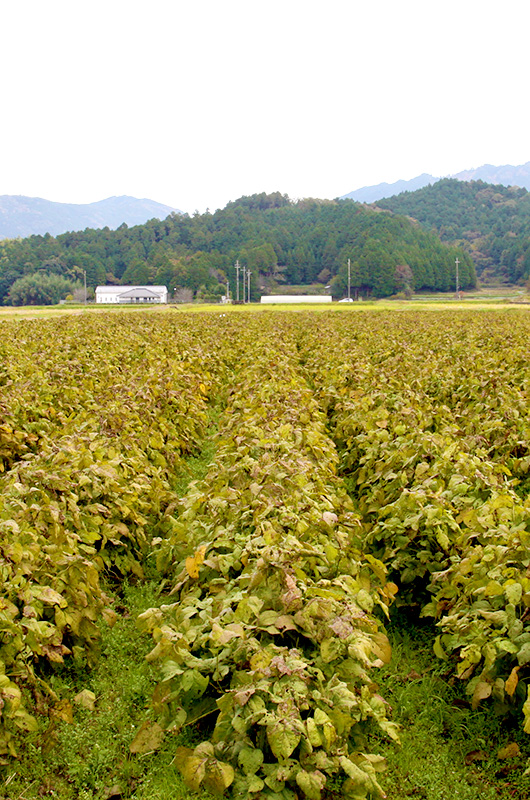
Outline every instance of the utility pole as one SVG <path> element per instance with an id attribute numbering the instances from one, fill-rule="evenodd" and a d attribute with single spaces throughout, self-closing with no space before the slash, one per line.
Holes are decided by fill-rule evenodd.
<path id="1" fill-rule="evenodd" d="M 84 302 L 85 306 L 87 302 L 87 291 L 86 274 L 86 270 L 83 270 L 84 274 Z"/>
<path id="2" fill-rule="evenodd" d="M 246 281 L 246 267 L 244 264 L 242 268 L 243 270 L 243 304 L 245 304 Z"/>
<path id="3" fill-rule="evenodd" d="M 226 286 L 226 294 L 227 304 L 230 300 L 230 296 L 229 281 L 227 277 Z"/>
<path id="4" fill-rule="evenodd" d="M 350 300 L 351 292 L 350 293 L 351 279 L 351 260 L 352 259 L 348 258 L 348 301 Z"/>
<path id="5" fill-rule="evenodd" d="M 239 262 L 237 259 L 236 262 L 235 266 L 236 272 L 236 303 L 239 303 L 239 273 L 240 267 Z"/>
<path id="6" fill-rule="evenodd" d="M 247 300 L 250 304 L 250 278 L 252 273 L 249 269 L 247 272 L 248 288 L 247 296 Z"/>
<path id="7" fill-rule="evenodd" d="M 456 298 L 458 301 L 459 297 L 459 263 L 460 263 L 458 258 L 455 259 L 456 275 Z"/>

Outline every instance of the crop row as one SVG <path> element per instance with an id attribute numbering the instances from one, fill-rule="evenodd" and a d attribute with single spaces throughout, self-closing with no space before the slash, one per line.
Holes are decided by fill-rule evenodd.
<path id="1" fill-rule="evenodd" d="M 163 678 L 154 695 L 154 709 L 164 730 L 175 731 L 186 725 L 201 723 L 205 741 L 193 750 L 181 747 L 176 756 L 189 787 L 221 791 L 228 787 L 239 796 L 294 797 L 301 794 L 317 800 L 330 778 L 345 780 L 343 791 L 354 799 L 380 794 L 376 773 L 385 766 L 381 758 L 366 751 L 366 733 L 372 724 L 394 737 L 397 733 L 373 684 L 373 669 L 390 659 L 390 645 L 373 609 L 387 610 L 396 587 L 388 583 L 381 563 L 359 549 L 360 522 L 342 483 L 336 476 L 337 452 L 325 429 L 325 419 L 298 367 L 298 357 L 286 326 L 273 342 L 269 330 L 259 332 L 256 325 L 242 350 L 225 412 L 220 418 L 216 457 L 203 481 L 192 485 L 176 510 L 178 517 L 169 538 L 159 544 L 158 567 L 173 577 L 175 602 L 145 612 L 139 621 L 153 635 L 154 647 L 147 659 L 159 664 Z"/>
<path id="2" fill-rule="evenodd" d="M 523 706 L 526 730 L 530 731 L 530 703 L 527 699 L 527 679 L 530 660 L 530 577 L 529 503 L 521 489 L 529 453 L 527 394 L 529 375 L 524 359 L 528 327 L 515 331 L 505 323 L 474 330 L 475 320 L 455 331 L 437 330 L 431 320 L 418 334 L 399 325 L 377 326 L 377 333 L 352 346 L 343 329 L 304 338 L 303 356 L 321 401 L 328 410 L 331 433 L 341 453 L 341 469 L 364 525 L 364 546 L 384 562 L 399 587 L 398 602 L 419 606 L 423 614 L 435 616 L 441 631 L 434 645 L 437 656 L 453 659 L 456 674 L 466 682 L 474 708 L 484 699 L 492 696 L 500 711 Z M 512 348 L 504 354 L 505 339 L 510 337 Z M 522 477 L 514 479 L 511 471 L 520 470 Z"/>
<path id="3" fill-rule="evenodd" d="M 207 393 L 212 373 L 219 367 L 211 334 L 206 328 L 203 335 L 174 319 L 154 320 L 109 317 L 65 319 L 4 325 L 1 343 L 5 360 L 0 378 L 0 472 L 11 467 L 27 453 L 37 453 L 66 433 L 83 431 L 114 438 L 126 435 L 153 440 L 155 450 L 164 450 L 164 456 L 172 458 L 188 451 L 196 438 L 192 431 L 187 442 L 187 432 L 195 420 L 181 400 L 174 402 L 187 389 Z M 157 429 L 157 417 L 162 420 L 164 407 L 179 404 L 170 414 L 173 420 L 178 412 L 187 420 L 174 440 L 171 429 Z M 167 447 L 158 443 L 161 435 Z M 199 416 L 197 426 L 203 425 Z M 183 379 L 189 386 L 182 386 Z"/>
<path id="4" fill-rule="evenodd" d="M 3 385 L 3 398 L 15 396 L 21 385 L 13 376 L 27 371 L 18 413 L 9 422 L 14 436 L 38 435 L 38 448 L 20 455 L 0 477 L 0 573 L 3 587 L 0 603 L 0 753 L 14 753 L 13 733 L 36 726 L 22 703 L 22 686 L 29 685 L 35 695 L 44 693 L 43 704 L 53 704 L 56 699 L 42 679 L 42 666 L 72 657 L 92 663 L 97 654 L 99 616 L 112 617 L 99 575 L 121 577 L 131 572 L 140 577 L 153 535 L 164 534 L 173 523 L 172 510 L 177 498 L 172 485 L 182 465 L 182 455 L 197 447 L 205 431 L 207 398 L 214 393 L 223 369 L 215 362 L 215 342 L 209 347 L 208 370 L 196 339 L 168 323 L 156 326 L 147 319 L 133 327 L 130 322 L 109 319 L 88 325 L 36 325 L 28 349 L 33 359 L 41 346 L 42 361 L 35 377 L 28 363 L 28 352 L 13 353 L 8 368 L 12 377 Z M 41 405 L 25 406 L 42 389 L 44 380 L 54 387 L 54 400 L 41 399 Z M 11 338 L 20 345 L 21 329 L 15 328 Z M 76 348 L 81 334 L 85 343 L 81 353 Z M 55 345 L 60 332 L 61 348 Z M 50 349 L 46 361 L 45 341 Z"/>

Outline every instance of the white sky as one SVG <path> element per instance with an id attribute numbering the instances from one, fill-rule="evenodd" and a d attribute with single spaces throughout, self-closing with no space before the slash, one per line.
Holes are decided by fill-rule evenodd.
<path id="1" fill-rule="evenodd" d="M 530 0 L 259 0 L 0 0 L 0 194 L 22 194 L 63 202 L 88 203 L 114 195 L 146 197 L 189 212 L 218 208 L 244 194 L 278 190 L 293 197 L 336 197 L 365 185 L 411 178 L 425 171 L 438 177 L 485 164 L 521 164 L 530 160 L 530 62 L 528 51 Z"/>

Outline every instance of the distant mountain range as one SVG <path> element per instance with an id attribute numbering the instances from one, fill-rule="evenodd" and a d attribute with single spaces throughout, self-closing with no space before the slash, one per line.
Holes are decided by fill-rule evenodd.
<path id="1" fill-rule="evenodd" d="M 164 219 L 173 212 L 181 213 L 179 210 L 148 199 L 139 199 L 127 196 L 111 197 L 104 200 L 88 204 L 72 204 L 49 201 L 44 199 L 15 195 L 1 195 L 0 200 L 0 239 L 26 237 L 35 234 L 44 234 L 49 233 L 53 236 L 70 231 L 79 231 L 88 228 L 98 229 L 108 227 L 114 230 L 124 223 L 130 226 L 142 224 L 153 218 Z"/>
<path id="2" fill-rule="evenodd" d="M 495 166 L 487 164 L 475 169 L 467 170 L 447 177 L 453 178 L 463 181 L 476 181 L 481 180 L 487 183 L 506 186 L 516 186 L 530 190 L 530 161 L 525 164 L 517 166 L 506 165 L 502 166 Z M 406 191 L 414 191 L 435 183 L 442 179 L 425 173 L 410 180 L 401 180 L 391 184 L 383 183 L 373 186 L 366 186 L 344 195 L 340 199 L 349 199 L 365 203 L 373 203 L 383 198 L 391 197 Z"/>

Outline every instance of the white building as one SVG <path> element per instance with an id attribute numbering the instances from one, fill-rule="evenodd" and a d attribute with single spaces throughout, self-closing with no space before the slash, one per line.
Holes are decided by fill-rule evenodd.
<path id="1" fill-rule="evenodd" d="M 168 303 L 168 291 L 166 286 L 136 285 L 138 286 L 98 286 L 95 291 L 96 299 L 96 303 L 111 304 L 154 303 Z"/>
<path id="2" fill-rule="evenodd" d="M 261 304 L 283 304 L 306 303 L 332 303 L 332 295 L 261 295 Z"/>

